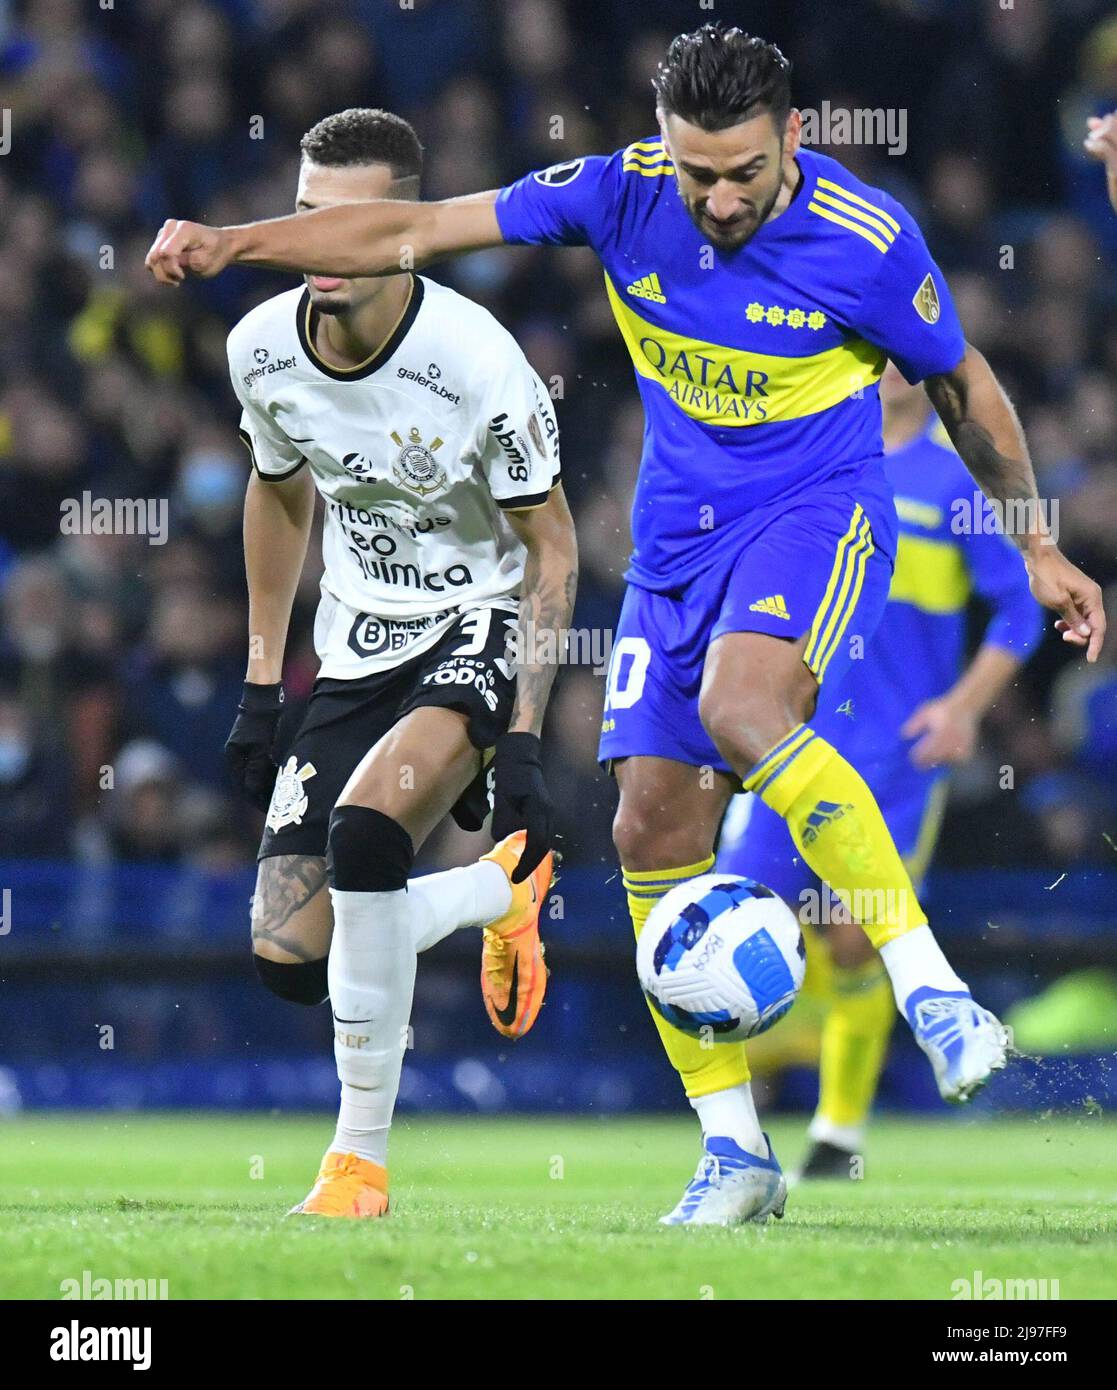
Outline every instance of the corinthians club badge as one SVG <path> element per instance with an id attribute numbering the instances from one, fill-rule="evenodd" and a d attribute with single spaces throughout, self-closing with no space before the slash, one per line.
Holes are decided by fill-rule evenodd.
<path id="1" fill-rule="evenodd" d="M 435 459 L 434 453 L 445 442 L 439 437 L 435 437 L 428 445 L 424 445 L 418 428 L 411 427 L 406 444 L 395 431 L 391 431 L 391 439 L 401 448 L 394 464 L 394 474 L 400 483 L 423 496 L 434 492 L 446 485 L 447 479 L 446 472 Z"/>
<path id="2" fill-rule="evenodd" d="M 308 798 L 303 784 L 317 773 L 313 764 L 307 763 L 301 768 L 296 770 L 296 758 L 292 755 L 279 771 L 266 819 L 266 826 L 275 833 L 288 824 L 300 824 L 308 806 Z"/>

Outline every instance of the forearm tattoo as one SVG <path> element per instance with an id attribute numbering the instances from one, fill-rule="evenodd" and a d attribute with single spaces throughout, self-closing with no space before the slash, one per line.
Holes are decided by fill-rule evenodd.
<path id="1" fill-rule="evenodd" d="M 1008 434 L 1018 446 L 1018 457 L 1005 453 L 996 441 L 990 428 L 973 417 L 966 379 L 958 374 L 946 374 L 929 379 L 926 384 L 928 396 L 944 424 L 957 451 L 974 478 L 989 496 L 1001 502 L 1036 498 L 1036 486 L 1022 431 L 1007 397 L 1000 393 L 997 403 L 1002 435 Z"/>
<path id="2" fill-rule="evenodd" d="M 542 572 L 538 558 L 529 552 L 524 577 L 518 624 L 519 660 L 517 664 L 517 689 L 511 723 L 513 728 L 540 732 L 548 698 L 562 655 L 562 640 L 568 628 L 573 611 L 578 576 L 576 564 L 548 575 Z"/>

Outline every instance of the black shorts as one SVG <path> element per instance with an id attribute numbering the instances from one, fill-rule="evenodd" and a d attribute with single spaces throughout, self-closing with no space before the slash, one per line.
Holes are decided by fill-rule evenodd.
<path id="1" fill-rule="evenodd" d="M 326 856 L 329 815 L 352 773 L 371 748 L 407 713 L 424 706 L 448 707 L 466 714 L 469 741 L 481 752 L 491 748 L 509 726 L 516 684 L 506 657 L 507 622 L 515 615 L 500 609 L 479 609 L 463 614 L 432 648 L 395 668 L 352 680 L 321 678 L 315 682 L 304 717 L 295 738 L 283 755 L 257 859 L 287 854 Z M 467 830 L 479 829 L 491 808 L 491 773 L 484 765 L 451 811 L 457 823 Z"/>

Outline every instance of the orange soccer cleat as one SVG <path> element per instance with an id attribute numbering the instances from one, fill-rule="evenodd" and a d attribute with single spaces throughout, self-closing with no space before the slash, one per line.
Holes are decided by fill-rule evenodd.
<path id="1" fill-rule="evenodd" d="M 520 831 L 505 838 L 481 859 L 497 863 L 509 877 L 513 901 L 505 914 L 484 927 L 481 975 L 481 988 L 487 1012 L 494 1029 L 508 1038 L 520 1038 L 533 1026 L 543 1002 L 548 978 L 537 923 L 553 879 L 554 855 L 549 852 L 535 870 L 519 885 L 510 881 L 524 847 L 526 832 Z"/>
<path id="2" fill-rule="evenodd" d="M 331 1150 L 325 1155 L 314 1186 L 308 1196 L 289 1211 L 288 1215 L 306 1215 L 357 1219 L 382 1217 L 388 1214 L 388 1173 L 382 1166 L 351 1153 L 343 1153 Z"/>

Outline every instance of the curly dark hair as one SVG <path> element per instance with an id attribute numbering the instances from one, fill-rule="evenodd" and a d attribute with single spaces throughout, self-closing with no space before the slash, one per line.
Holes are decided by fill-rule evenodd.
<path id="1" fill-rule="evenodd" d="M 790 110 L 790 62 L 775 45 L 735 27 L 708 24 L 673 39 L 653 81 L 659 108 L 705 130 L 715 132 L 740 122 L 764 110 L 769 111 L 777 127 L 782 129 Z"/>
<path id="2" fill-rule="evenodd" d="M 413 127 L 402 117 L 380 109 L 368 108 L 350 108 L 326 117 L 315 124 L 300 140 L 301 154 L 314 164 L 331 167 L 383 164 L 391 168 L 393 179 L 418 179 L 422 171 L 423 149 Z"/>

